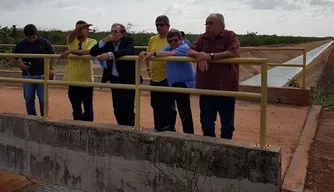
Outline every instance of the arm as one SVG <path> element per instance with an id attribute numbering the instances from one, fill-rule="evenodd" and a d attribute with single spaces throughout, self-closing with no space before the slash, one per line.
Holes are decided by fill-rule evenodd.
<path id="1" fill-rule="evenodd" d="M 67 37 L 67 43 L 70 44 L 73 40 L 74 42 L 74 40 L 81 31 L 81 30 L 85 29 L 89 30 L 89 27 L 93 24 L 80 24 L 76 25 L 76 28 L 72 31 L 71 32 Z"/>
<path id="2" fill-rule="evenodd" d="M 229 39 L 228 43 L 228 47 L 226 51 L 222 52 L 215 53 L 214 58 L 215 59 L 219 60 L 220 59 L 230 58 L 239 57 L 240 55 L 240 43 L 238 39 L 236 34 L 232 32 L 231 33 L 228 38 Z"/>
<path id="3" fill-rule="evenodd" d="M 186 56 L 194 58 L 198 59 L 197 58 L 197 56 L 200 51 L 201 51 L 203 44 L 202 38 L 203 38 L 201 34 L 192 44 L 188 51 L 187 50 Z"/>
<path id="4" fill-rule="evenodd" d="M 19 62 L 16 58 L 12 58 L 12 61 L 11 59 L 13 66 L 14 66 L 19 68 L 23 70 L 26 69 L 27 69 L 30 67 L 25 65 L 24 64 Z"/>
<path id="5" fill-rule="evenodd" d="M 23 70 L 26 69 L 27 69 L 30 67 L 25 65 L 25 64 L 19 62 L 18 59 L 19 58 L 12 58 L 11 61 L 13 65 L 14 66 L 19 68 Z M 20 42 L 17 44 L 16 45 L 12 52 L 15 53 L 22 53 L 21 50 L 21 44 Z"/>
<path id="6" fill-rule="evenodd" d="M 68 54 L 72 54 L 80 56 L 85 55 L 90 55 L 90 50 L 88 49 L 84 49 L 86 50 L 68 50 L 66 51 L 70 53 Z"/>
<path id="7" fill-rule="evenodd" d="M 134 53 L 134 47 L 132 38 L 126 37 L 127 38 L 123 38 L 121 44 L 124 44 L 125 45 L 121 47 L 121 46 L 120 44 L 120 48 L 116 51 L 112 52 L 112 53 L 114 57 L 114 59 L 117 59 L 123 56 L 128 55 L 133 55 Z"/>
<path id="8" fill-rule="evenodd" d="M 72 54 L 80 56 L 85 55 L 90 55 L 90 50 L 94 45 L 95 43 L 96 45 L 96 40 L 89 40 L 89 44 L 88 44 L 86 49 L 80 50 L 76 50 L 70 49 L 61 54 L 60 58 L 63 59 L 67 58 L 68 55 Z M 70 42 L 73 43 L 75 42 Z M 68 46 L 71 47 L 73 46 Z"/>
<path id="9" fill-rule="evenodd" d="M 186 56 L 187 50 L 188 52 L 188 47 L 185 45 L 181 45 L 175 49 L 170 51 L 170 46 L 167 46 L 162 50 L 158 52 L 155 52 L 155 57 L 159 57 L 172 56 Z M 147 57 L 151 57 L 154 56 L 154 52 L 148 52 L 147 55 Z"/>
<path id="10" fill-rule="evenodd" d="M 109 52 L 110 50 L 109 46 L 107 45 L 108 44 L 103 41 L 105 40 L 100 40 L 100 42 L 95 44 L 90 50 L 89 53 L 89 55 L 94 56 L 94 57 L 102 54 L 105 53 Z"/>

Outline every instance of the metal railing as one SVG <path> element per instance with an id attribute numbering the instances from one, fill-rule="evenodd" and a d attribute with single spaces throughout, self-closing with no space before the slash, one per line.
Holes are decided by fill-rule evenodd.
<path id="1" fill-rule="evenodd" d="M 301 64 L 292 64 L 274 63 L 270 63 L 269 61 L 268 66 L 271 67 L 275 67 L 279 66 L 288 67 L 302 67 L 302 88 L 305 89 L 306 85 L 306 48 L 302 47 L 240 47 L 240 50 L 243 51 L 256 51 L 254 50 L 261 51 L 302 51 L 303 53 L 303 63 Z M 14 47 L 17 45 L 13 44 L 0 44 L 0 47 Z M 148 47 L 146 46 L 134 46 L 135 49 L 145 49 Z M 58 47 L 65 48 L 68 46 L 66 45 L 53 45 L 53 47 Z M 145 80 L 149 80 L 149 78 L 145 78 Z"/>
<path id="2" fill-rule="evenodd" d="M 10 57 L 11 58 L 44 58 L 44 67 L 45 73 L 44 80 L 38 80 L 15 78 L 10 78 L 0 77 L 0 82 L 7 82 L 30 83 L 44 84 L 44 119 L 48 119 L 49 115 L 49 85 L 69 85 L 73 86 L 96 87 L 127 89 L 135 89 L 135 129 L 141 129 L 140 118 L 140 91 L 153 91 L 172 92 L 202 95 L 225 96 L 239 98 L 244 98 L 260 100 L 261 107 L 260 110 L 260 147 L 264 148 L 267 147 L 266 142 L 266 125 L 267 117 L 266 119 L 267 99 L 267 78 L 268 62 L 266 58 L 235 58 L 212 61 L 215 63 L 219 63 L 230 64 L 237 63 L 245 65 L 261 65 L 261 93 L 238 92 L 232 91 L 211 90 L 164 87 L 141 85 L 140 82 L 140 60 L 138 56 L 123 56 L 117 60 L 136 60 L 135 79 L 135 85 L 131 85 L 107 83 L 99 83 L 79 82 L 67 81 L 49 80 L 49 59 L 59 59 L 61 55 L 57 54 L 52 55 L 50 54 L 24 54 L 0 53 L 0 58 Z M 184 57 L 178 57 L 172 56 L 170 57 L 162 57 L 152 58 L 153 61 L 189 61 L 194 62 L 194 58 Z M 80 56 L 70 55 L 67 59 L 94 59 L 94 57 L 88 56 Z"/>
<path id="3" fill-rule="evenodd" d="M 246 50 L 252 51 L 256 50 L 261 51 L 284 51 L 282 50 L 289 51 L 302 51 L 303 53 L 303 63 L 301 64 L 292 64 L 274 63 L 268 63 L 268 66 L 274 66 L 293 67 L 302 67 L 302 88 L 305 89 L 306 85 L 306 48 L 302 47 L 241 47 L 240 50 L 243 50 L 248 51 Z"/>

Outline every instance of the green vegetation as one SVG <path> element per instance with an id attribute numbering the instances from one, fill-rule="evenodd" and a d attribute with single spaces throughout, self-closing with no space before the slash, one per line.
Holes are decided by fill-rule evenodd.
<path id="1" fill-rule="evenodd" d="M 321 105 L 323 110 L 330 111 L 334 111 L 334 69 L 333 71 L 334 64 L 334 60 L 328 59 L 327 63 L 323 62 L 325 66 L 321 76 L 316 86 L 310 88 L 311 92 L 311 103 L 314 105 Z M 332 50 L 332 52 L 329 58 L 333 58 L 334 54 L 334 50 Z"/>
<path id="2" fill-rule="evenodd" d="M 296 88 L 299 88 L 300 86 L 299 82 L 297 80 L 293 79 L 288 79 L 288 86 Z"/>
<path id="3" fill-rule="evenodd" d="M 243 35 L 239 34 L 238 36 L 242 47 L 249 46 L 274 45 L 275 44 L 300 43 L 324 40 L 331 37 L 300 37 L 288 36 L 266 35 L 259 35 L 253 32 L 251 32 Z M 24 37 L 21 29 L 17 28 L 14 24 L 12 27 L 0 27 L 0 44 L 13 44 L 17 43 L 20 39 Z M 39 35 L 49 40 L 52 44 L 57 45 L 62 45 L 66 44 L 66 37 L 70 31 L 52 30 L 39 30 Z M 131 31 L 132 24 L 128 22 L 127 27 L 129 32 L 129 36 L 134 39 L 134 44 L 138 46 L 146 46 L 150 37 L 154 34 L 153 33 L 141 32 L 135 32 Z M 108 31 L 99 32 L 95 30 L 91 30 L 90 37 L 99 40 L 106 36 L 108 33 Z M 186 34 L 187 38 L 192 41 L 199 35 L 197 34 Z"/>

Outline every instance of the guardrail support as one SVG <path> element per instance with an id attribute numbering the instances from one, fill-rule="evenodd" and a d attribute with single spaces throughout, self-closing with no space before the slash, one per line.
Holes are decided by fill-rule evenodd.
<path id="1" fill-rule="evenodd" d="M 135 74 L 135 107 L 135 129 L 139 129 L 141 128 L 140 123 L 141 116 L 140 103 L 140 96 L 141 92 L 139 88 L 140 84 L 140 60 L 138 59 L 136 59 Z"/>
<path id="2" fill-rule="evenodd" d="M 306 49 L 304 49 L 303 52 L 303 65 L 302 80 L 302 88 L 305 89 L 306 85 Z"/>
<path id="3" fill-rule="evenodd" d="M 44 82 L 43 86 L 44 90 L 44 114 L 43 119 L 48 119 L 49 117 L 49 92 L 48 88 L 49 72 L 49 59 L 46 57 L 44 57 Z"/>
<path id="4" fill-rule="evenodd" d="M 260 118 L 260 147 L 262 148 L 266 148 L 270 147 L 266 144 L 266 130 L 267 112 L 267 81 L 268 65 L 268 61 L 263 61 L 261 67 L 261 99 Z"/>

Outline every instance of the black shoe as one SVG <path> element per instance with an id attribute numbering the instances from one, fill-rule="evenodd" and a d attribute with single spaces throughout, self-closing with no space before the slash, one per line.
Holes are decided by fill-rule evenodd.
<path id="1" fill-rule="evenodd" d="M 175 132 L 176 131 L 175 127 L 173 128 L 170 127 L 172 126 L 159 127 L 161 126 L 156 126 L 154 129 L 159 132 L 166 131 L 174 131 Z"/>

